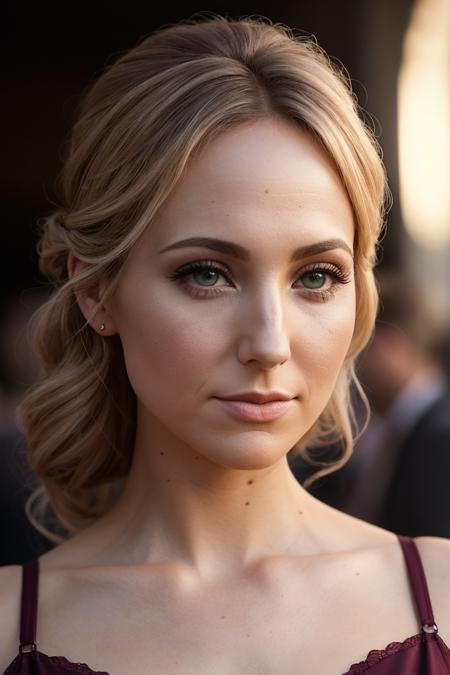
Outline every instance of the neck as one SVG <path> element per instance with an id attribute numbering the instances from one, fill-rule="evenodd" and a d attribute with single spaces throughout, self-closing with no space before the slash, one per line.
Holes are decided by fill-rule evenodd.
<path id="1" fill-rule="evenodd" d="M 255 469 L 250 467 L 236 469 L 220 466 L 171 438 L 169 445 L 167 437 L 153 428 L 150 436 L 139 425 L 132 466 L 121 495 L 112 510 L 102 519 L 103 531 L 107 530 L 119 563 L 147 563 L 168 561 L 186 564 L 200 577 L 211 579 L 246 567 L 268 557 L 286 554 L 317 553 L 319 516 L 327 507 L 306 492 L 291 473 L 285 454 L 269 466 Z"/>

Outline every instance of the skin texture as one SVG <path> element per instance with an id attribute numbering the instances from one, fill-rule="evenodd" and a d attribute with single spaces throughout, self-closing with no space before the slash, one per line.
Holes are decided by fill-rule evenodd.
<path id="1" fill-rule="evenodd" d="M 287 453 L 310 428 L 327 404 L 351 341 L 355 319 L 355 291 L 352 259 L 354 224 L 350 203 L 335 169 L 324 152 L 306 132 L 284 120 L 268 119 L 239 126 L 220 135 L 195 159 L 165 205 L 134 248 L 124 268 L 115 294 L 96 316 L 95 328 L 104 323 L 103 335 L 120 334 L 128 375 L 138 401 L 138 420 L 133 465 L 121 498 L 103 525 L 115 529 L 120 523 L 121 537 L 114 536 L 115 549 L 134 560 L 169 558 L 183 561 L 202 578 L 211 578 L 299 544 L 306 550 L 316 541 L 316 511 L 322 507 L 293 478 L 286 460 Z M 243 422 L 230 416 L 214 398 L 252 390 L 280 390 L 297 397 L 290 409 L 278 420 L 262 423 Z M 233 241 L 249 250 L 250 261 L 237 260 L 221 252 L 192 247 L 159 252 L 183 238 L 204 236 Z M 197 270 L 181 282 L 168 277 L 187 263 L 209 259 L 228 270 L 228 277 Z M 340 238 L 344 246 L 289 262 L 295 248 Z M 86 317 L 92 316 L 97 298 L 78 298 Z M 323 270 L 319 278 L 307 275 L 315 265 Z M 345 277 L 345 283 L 336 278 L 335 272 Z"/>

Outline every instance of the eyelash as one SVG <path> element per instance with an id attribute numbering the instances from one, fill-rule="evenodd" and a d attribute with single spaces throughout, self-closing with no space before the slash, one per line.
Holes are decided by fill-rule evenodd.
<path id="1" fill-rule="evenodd" d="M 209 271 L 220 274 L 229 282 L 231 281 L 231 274 L 228 268 L 219 265 L 213 261 L 205 259 L 206 260 L 196 261 L 183 266 L 174 272 L 168 275 L 170 279 L 187 287 L 189 293 L 194 297 L 212 297 L 220 295 L 223 291 L 221 286 L 217 288 L 211 287 L 193 287 L 185 279 L 194 272 L 201 271 Z M 328 289 L 319 289 L 315 291 L 311 289 L 303 289 L 309 296 L 316 300 L 326 301 L 332 297 L 338 289 L 338 284 L 345 284 L 351 281 L 350 273 L 345 272 L 341 267 L 328 263 L 316 263 L 301 271 L 300 278 L 308 273 L 317 272 L 324 273 L 334 277 L 335 281 Z"/>

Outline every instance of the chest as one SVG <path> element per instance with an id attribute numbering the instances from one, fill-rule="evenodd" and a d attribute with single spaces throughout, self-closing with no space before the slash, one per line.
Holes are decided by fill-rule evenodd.
<path id="1" fill-rule="evenodd" d="M 137 594 L 128 586 L 109 589 L 80 588 L 63 603 L 41 609 L 38 633 L 38 647 L 47 654 L 64 656 L 73 662 L 82 661 L 94 669 L 106 671 L 111 675 L 237 675 L 338 675 L 347 671 L 352 663 L 364 660 L 371 649 L 383 649 L 392 641 L 401 641 L 419 631 L 407 586 L 402 577 L 390 586 L 387 580 L 374 584 L 361 566 L 359 570 L 344 565 L 335 567 L 331 576 L 314 569 L 292 577 L 287 570 L 278 569 L 249 580 L 219 585 L 199 593 L 197 589 L 166 583 L 161 579 L 149 589 L 141 588 Z"/>

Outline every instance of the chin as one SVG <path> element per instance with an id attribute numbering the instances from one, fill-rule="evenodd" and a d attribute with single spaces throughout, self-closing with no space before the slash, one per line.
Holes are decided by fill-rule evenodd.
<path id="1" fill-rule="evenodd" d="M 237 451 L 219 453 L 213 457 L 209 457 L 210 461 L 220 465 L 224 468 L 229 469 L 247 471 L 254 471 L 266 469 L 276 464 L 288 453 L 289 449 L 284 453 L 280 453 L 280 449 L 271 448 L 260 449 L 254 448 L 247 451 L 245 448 Z"/>

